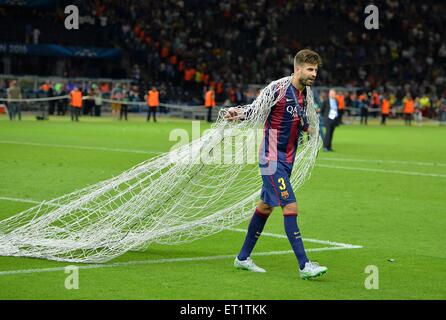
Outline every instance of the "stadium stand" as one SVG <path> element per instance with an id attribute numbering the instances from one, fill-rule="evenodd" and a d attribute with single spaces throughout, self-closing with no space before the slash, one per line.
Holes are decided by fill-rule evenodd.
<path id="1" fill-rule="evenodd" d="M 33 43 L 33 30 L 39 29 L 38 43 L 88 47 L 120 48 L 120 56 L 112 59 L 87 59 L 79 57 L 64 58 L 37 56 L 27 59 L 11 54 L 8 68 L 3 58 L 0 70 L 8 74 L 34 74 L 64 77 L 93 77 L 130 78 L 139 88 L 140 99 L 151 84 L 159 85 L 162 98 L 177 103 L 202 104 L 204 91 L 209 86 L 215 87 L 217 104 L 236 104 L 248 102 L 255 97 L 255 93 L 247 94 L 247 84 L 263 84 L 292 72 L 292 58 L 299 49 L 309 47 L 319 52 L 325 61 L 318 77 L 318 86 L 342 86 L 349 90 L 355 88 L 358 94 L 365 91 L 370 101 L 374 90 L 396 96 L 394 105 L 401 107 L 406 93 L 419 98 L 428 95 L 431 107 L 440 109 L 446 95 L 445 85 L 446 45 L 446 4 L 436 1 L 385 0 L 379 3 L 380 15 L 380 30 L 365 30 L 364 25 L 364 9 L 369 3 L 365 1 L 280 0 L 272 1 L 261 0 L 252 2 L 230 0 L 140 1 L 125 0 L 121 1 L 100 0 L 96 1 L 44 1 L 49 5 L 43 8 L 1 5 L 0 43 Z M 73 3 L 80 7 L 81 30 L 64 30 L 64 6 Z M 425 115 L 434 116 L 439 113 L 426 111 Z"/>

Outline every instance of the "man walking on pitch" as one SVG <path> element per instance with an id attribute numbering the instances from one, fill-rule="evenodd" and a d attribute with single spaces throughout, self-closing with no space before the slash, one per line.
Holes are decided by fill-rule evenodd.
<path id="1" fill-rule="evenodd" d="M 390 101 L 387 93 L 383 97 L 381 104 L 381 114 L 382 118 L 381 121 L 381 125 L 385 125 L 386 124 L 386 120 L 390 113 Z"/>
<path id="2" fill-rule="evenodd" d="M 367 125 L 368 117 L 368 106 L 367 95 L 364 93 L 363 93 L 358 97 L 358 101 L 360 112 L 360 124 L 364 124 Z"/>
<path id="3" fill-rule="evenodd" d="M 83 101 L 82 100 L 83 96 L 81 91 L 80 91 L 78 87 L 74 87 L 74 89 L 70 92 L 71 106 L 71 121 L 75 121 L 78 122 L 79 118 L 82 108 Z"/>
<path id="4" fill-rule="evenodd" d="M 323 102 L 321 112 L 326 127 L 326 131 L 324 139 L 324 151 L 333 151 L 332 146 L 332 142 L 334 131 L 336 127 L 339 123 L 339 116 L 338 101 L 336 97 L 336 91 L 333 89 L 329 89 L 329 97 Z"/>
<path id="5" fill-rule="evenodd" d="M 211 87 L 206 91 L 205 96 L 205 107 L 207 110 L 207 122 L 212 122 L 212 110 L 215 106 L 216 105 L 215 100 L 215 93 L 213 87 Z"/>
<path id="6" fill-rule="evenodd" d="M 153 115 L 154 122 L 157 122 L 156 117 L 156 113 L 157 109 L 159 106 L 159 92 L 154 85 L 150 91 L 149 90 L 146 96 L 148 108 L 147 120 L 149 123 L 152 113 Z"/>
<path id="7" fill-rule="evenodd" d="M 234 267 L 255 272 L 266 272 L 263 268 L 258 267 L 253 261 L 250 256 L 268 218 L 272 212 L 274 207 L 282 207 L 286 234 L 298 261 L 300 276 L 303 279 L 313 278 L 327 273 L 327 268 L 309 260 L 306 255 L 302 238 L 297 222 L 298 209 L 295 195 L 292 188 L 290 178 L 298 145 L 300 131 L 309 131 L 309 125 L 306 116 L 306 95 L 309 88 L 315 81 L 318 68 L 321 64 L 321 58 L 316 52 L 309 50 L 300 50 L 294 58 L 294 74 L 283 98 L 270 109 L 265 125 L 264 136 L 260 154 L 260 167 L 263 183 L 260 199 L 249 225 L 247 234 L 240 252 L 234 261 Z M 225 118 L 230 121 L 248 116 L 244 108 L 229 108 Z"/>
<path id="8" fill-rule="evenodd" d="M 407 125 L 411 126 L 412 114 L 414 113 L 415 109 L 415 103 L 410 93 L 407 93 L 404 99 L 403 100 L 403 108 L 405 123 L 405 125 Z"/>
<path id="9" fill-rule="evenodd" d="M 22 96 L 20 88 L 17 86 L 17 82 L 14 80 L 12 80 L 10 86 L 7 90 L 7 96 L 8 100 L 7 107 L 10 120 L 15 120 L 16 115 L 17 115 L 19 120 L 21 120 L 21 109 L 20 102 L 18 101 L 10 101 L 13 100 L 21 100 Z"/>

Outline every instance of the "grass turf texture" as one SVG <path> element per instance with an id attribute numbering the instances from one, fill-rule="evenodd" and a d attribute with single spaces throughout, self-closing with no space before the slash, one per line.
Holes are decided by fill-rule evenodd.
<path id="1" fill-rule="evenodd" d="M 291 249 L 286 238 L 261 237 L 252 257 L 258 265 L 268 270 L 267 274 L 257 274 L 233 269 L 232 262 L 244 239 L 244 233 L 228 231 L 184 245 L 172 246 L 153 245 L 146 252 L 130 252 L 108 263 L 217 256 L 230 256 L 212 260 L 175 262 L 83 269 L 79 270 L 79 290 L 67 290 L 64 286 L 67 275 L 62 271 L 0 275 L 0 299 L 446 299 L 446 234 L 446 129 L 430 124 L 419 127 L 404 127 L 401 121 L 392 121 L 384 128 L 372 120 L 369 126 L 349 125 L 336 129 L 333 147 L 336 153 L 320 153 L 311 178 L 297 194 L 300 212 L 299 224 L 303 237 L 362 245 L 361 249 L 309 252 L 309 258 L 329 267 L 328 274 L 311 281 L 299 280 L 296 260 L 293 253 L 255 257 L 255 252 L 283 251 Z M 28 116 L 21 122 L 9 122 L 5 116 L 0 116 L 0 197 L 40 200 L 52 198 L 118 174 L 159 152 L 168 151 L 175 142 L 168 141 L 171 129 L 182 128 L 191 131 L 191 121 L 162 119 L 155 124 L 130 116 L 130 122 L 121 122 L 107 118 L 81 118 L 80 123 L 72 123 L 66 118 L 53 118 L 49 121 L 39 122 Z M 0 257 L 0 271 L 65 267 L 66 263 L 27 258 Z M 0 203 L 0 219 L 6 218 L 34 204 L 2 199 Z M 379 290 L 367 290 L 364 285 L 367 275 L 364 271 L 369 264 L 379 267 Z M 266 226 L 265 232 L 285 235 L 281 211 L 276 209 Z M 326 247 L 324 245 L 306 242 L 306 248 Z M 428 175 L 408 175 L 403 172 L 408 172 Z M 207 124 L 201 123 L 202 130 L 208 128 Z M 247 222 L 238 227 L 245 229 Z"/>

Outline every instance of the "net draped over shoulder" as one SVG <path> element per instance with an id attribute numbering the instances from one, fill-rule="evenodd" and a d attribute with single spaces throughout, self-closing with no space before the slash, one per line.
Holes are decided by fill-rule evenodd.
<path id="1" fill-rule="evenodd" d="M 34 257 L 63 261 L 87 263 L 102 263 L 121 255 L 130 250 L 144 250 L 153 243 L 168 244 L 184 243 L 208 236 L 245 221 L 251 216 L 259 196 L 262 182 L 257 164 L 245 160 L 257 156 L 256 144 L 270 110 L 284 95 L 292 77 L 285 77 L 271 83 L 264 88 L 252 104 L 245 106 L 247 117 L 244 121 L 229 122 L 224 118 L 225 110 L 221 110 L 217 120 L 209 131 L 200 138 L 169 152 L 148 160 L 112 178 L 37 205 L 0 222 L 0 255 Z M 301 144 L 297 151 L 291 181 L 293 188 L 298 189 L 309 176 L 321 145 L 318 131 L 319 119 L 315 109 L 311 90 L 307 87 L 307 116 L 309 124 L 313 129 L 309 133 L 310 139 Z"/>

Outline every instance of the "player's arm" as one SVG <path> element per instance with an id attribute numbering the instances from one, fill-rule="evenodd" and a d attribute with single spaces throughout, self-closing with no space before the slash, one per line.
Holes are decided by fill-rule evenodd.
<path id="1" fill-rule="evenodd" d="M 228 121 L 246 120 L 250 118 L 255 112 L 256 104 L 256 98 L 251 104 L 243 106 L 231 107 L 226 110 L 225 119 Z M 277 91 L 275 94 L 275 98 L 277 97 L 278 93 Z"/>
<path id="2" fill-rule="evenodd" d="M 308 120 L 306 116 L 305 117 L 301 119 L 301 123 L 302 129 L 303 131 L 309 133 L 311 132 Z"/>
<path id="3" fill-rule="evenodd" d="M 235 107 L 231 107 L 225 110 L 226 112 L 224 118 L 228 121 L 246 120 L 252 113 L 252 105 L 247 105 L 249 106 L 241 107 L 239 106 Z"/>
<path id="4" fill-rule="evenodd" d="M 306 102 L 305 102 L 303 107 L 299 107 L 298 114 L 299 115 L 301 128 L 304 132 L 308 132 L 309 130 L 309 124 L 307 112 L 307 106 Z"/>
<path id="5" fill-rule="evenodd" d="M 225 117 L 224 115 L 225 120 L 229 121 L 246 120 L 250 118 L 255 114 L 257 110 L 254 110 L 259 107 L 256 104 L 257 99 L 262 95 L 262 91 L 260 91 L 259 95 L 251 104 L 243 106 L 232 107 L 227 109 L 226 110 Z M 274 93 L 274 97 L 275 101 L 278 97 L 279 95 L 279 91 L 277 88 Z M 272 107 L 270 104 L 268 107 Z"/>

